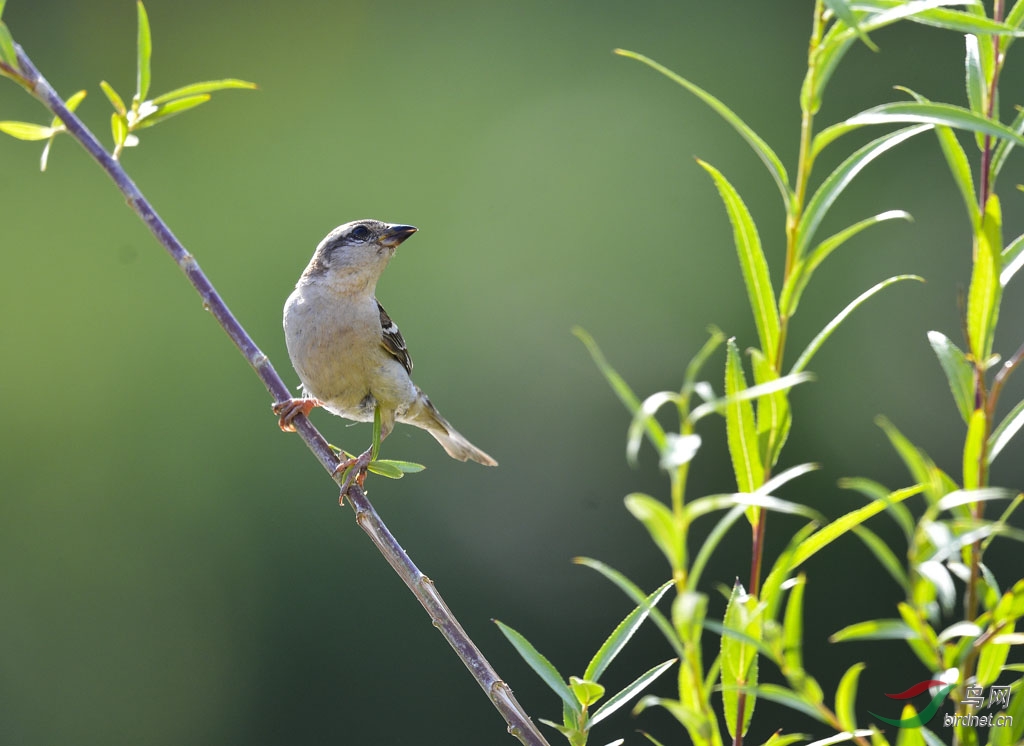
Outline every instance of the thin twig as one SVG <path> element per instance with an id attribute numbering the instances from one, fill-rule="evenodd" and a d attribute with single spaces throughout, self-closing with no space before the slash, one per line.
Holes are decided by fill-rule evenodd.
<path id="1" fill-rule="evenodd" d="M 156 212 L 119 163 L 106 150 L 89 129 L 72 113 L 20 47 L 16 46 L 21 77 L 29 91 L 65 124 L 68 133 L 77 140 L 108 174 L 126 198 L 130 207 L 144 222 L 182 270 L 202 299 L 203 307 L 211 312 L 267 388 L 275 402 L 290 399 L 290 392 L 270 362 L 231 312 L 198 264 Z M 352 485 L 347 494 L 357 521 L 419 601 L 506 721 L 510 733 L 527 746 L 549 746 L 514 696 L 509 687 L 501 680 L 443 601 L 431 581 L 418 569 L 387 528 L 358 485 Z M 340 484 L 341 476 L 334 473 L 339 461 L 323 437 L 307 418 L 299 416 L 294 423 L 298 433 L 329 474 Z"/>

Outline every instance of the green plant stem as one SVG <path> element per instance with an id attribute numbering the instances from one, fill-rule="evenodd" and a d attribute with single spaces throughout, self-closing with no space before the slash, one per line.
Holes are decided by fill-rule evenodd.
<path id="1" fill-rule="evenodd" d="M 184 247 L 123 169 L 86 126 L 65 107 L 65 103 L 18 45 L 19 77 L 28 91 L 65 124 L 67 130 L 99 164 L 123 194 L 132 210 L 139 216 L 182 270 L 201 298 L 204 309 L 209 310 L 257 374 L 275 401 L 290 399 L 290 392 L 270 362 L 231 312 L 195 259 Z M 547 742 L 516 700 L 508 686 L 499 677 L 444 603 L 429 579 L 421 573 L 388 530 L 357 484 L 352 484 L 347 494 L 357 521 L 413 593 L 506 721 L 509 732 L 527 746 L 548 746 Z M 340 484 L 343 475 L 334 473 L 339 460 L 317 429 L 304 416 L 295 419 L 296 430 L 324 468 Z"/>

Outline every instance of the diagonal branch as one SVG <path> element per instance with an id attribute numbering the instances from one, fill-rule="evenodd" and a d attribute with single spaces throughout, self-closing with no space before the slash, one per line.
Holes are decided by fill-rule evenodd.
<path id="1" fill-rule="evenodd" d="M 231 312 L 196 261 L 167 226 L 122 167 L 64 102 L 38 70 L 20 47 L 16 45 L 19 68 L 17 81 L 65 124 L 68 133 L 77 140 L 107 173 L 125 197 L 130 207 L 143 221 L 185 274 L 201 298 L 204 308 L 210 311 L 266 387 L 275 402 L 290 399 L 290 392 L 268 359 Z M 347 494 L 358 524 L 367 534 L 419 601 L 506 721 L 509 732 L 527 746 L 549 746 L 514 696 L 508 685 L 501 680 L 445 604 L 431 580 L 418 569 L 385 525 L 358 485 L 352 485 Z M 333 475 L 339 461 L 319 431 L 304 416 L 295 419 L 296 430 L 324 468 L 340 483 L 342 475 Z"/>

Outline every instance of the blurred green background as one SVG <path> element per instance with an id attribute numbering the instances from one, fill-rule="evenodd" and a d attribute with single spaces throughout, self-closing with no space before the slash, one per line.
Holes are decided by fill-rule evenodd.
<path id="1" fill-rule="evenodd" d="M 566 674 L 577 673 L 630 606 L 617 590 L 569 558 L 597 556 L 650 588 L 665 580 L 666 567 L 620 501 L 630 491 L 667 492 L 649 451 L 636 471 L 623 460 L 627 416 L 569 329 L 582 324 L 641 396 L 676 386 L 712 322 L 747 346 L 755 340 L 725 212 L 696 155 L 719 167 L 748 200 L 779 278 L 783 216 L 773 183 L 737 135 L 688 93 L 611 49 L 629 47 L 657 59 L 725 99 L 793 165 L 810 4 L 682 1 L 206 2 L 151 0 L 154 94 L 197 80 L 234 76 L 258 82 L 259 92 L 223 92 L 202 108 L 148 131 L 123 162 L 290 385 L 295 384 L 280 329 L 281 306 L 319 239 L 337 224 L 362 216 L 415 224 L 422 232 L 402 247 L 377 292 L 409 342 L 419 383 L 463 433 L 502 462 L 495 470 L 450 461 L 427 434 L 399 427 L 384 455 L 427 463 L 424 475 L 368 483 L 376 508 L 534 717 L 559 718 L 560 707 L 489 622 L 496 617 L 525 633 Z M 0 139 L 0 386 L 6 418 L 0 446 L 0 744 L 397 744 L 512 743 L 498 715 L 357 526 L 299 439 L 278 432 L 267 395 L 174 266 L 97 168 L 68 137 L 56 142 L 47 174 L 38 173 L 38 145 Z M 909 209 L 917 222 L 874 228 L 826 264 L 807 293 L 791 333 L 791 357 L 850 299 L 885 276 L 916 271 L 929 281 L 890 288 L 852 318 L 812 364 L 819 380 L 794 392 L 795 426 L 782 465 L 816 460 L 824 467 L 784 492 L 834 517 L 862 502 L 834 485 L 840 476 L 863 475 L 897 488 L 910 480 L 872 419 L 882 412 L 955 475 L 963 428 L 924 334 L 935 328 L 960 341 L 957 295 L 966 288 L 970 249 L 967 221 L 934 139 L 926 134 L 890 153 L 843 196 L 824 232 L 888 208 Z M 134 85 L 135 7 L 129 0 L 10 0 L 4 16 L 14 35 L 62 95 L 89 89 L 79 113 L 109 143 L 109 108 L 97 84 L 105 78 L 128 99 Z M 899 591 L 853 538 L 809 564 L 807 647 L 827 692 L 850 663 L 867 661 L 859 703 L 866 710 L 925 674 L 900 642 L 831 647 L 825 637 L 848 622 L 893 614 Z M 819 121 L 829 123 L 896 96 L 890 86 L 905 84 L 934 99 L 962 102 L 962 38 L 907 25 L 876 34 L 881 54 L 855 49 L 836 76 Z M 711 422 L 692 477 L 693 495 L 733 490 L 720 422 Z M 619 686 L 671 654 L 656 634 L 646 629 L 607 674 Z M 728 584 L 747 573 L 749 543 L 739 527 L 706 576 Z M 594 737 L 601 744 L 641 726 L 677 743 L 683 731 L 653 711 L 634 721 L 624 714 Z M 0 119 L 49 121 L 38 105 L 7 81 L 0 81 Z M 1023 334 L 1021 292 L 1010 286 L 996 346 L 1011 353 Z M 312 418 L 332 442 L 360 451 L 370 432 L 319 412 Z M 777 727 L 828 735 L 801 717 L 765 707 L 753 728 L 760 742 Z M 1024 180 L 1017 158 L 1003 174 L 1007 236 L 1023 231 L 1015 183 Z M 994 483 L 1021 485 L 1023 445 L 1018 440 L 995 465 Z M 998 542 L 989 557 L 1005 581 L 1020 576 L 1019 552 Z M 801 523 L 781 516 L 769 524 L 775 551 Z M 1024 68 L 1012 59 L 1003 91 L 1019 91 Z M 1017 379 L 1004 396 L 1008 406 L 1024 393 Z M 721 357 L 706 374 L 720 391 Z"/>

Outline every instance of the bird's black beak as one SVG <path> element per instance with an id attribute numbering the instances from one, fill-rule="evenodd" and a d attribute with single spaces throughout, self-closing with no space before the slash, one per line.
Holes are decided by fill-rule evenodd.
<path id="1" fill-rule="evenodd" d="M 387 247 L 392 248 L 396 247 L 418 230 L 415 226 L 398 224 L 392 224 L 384 231 L 379 240 L 380 243 Z"/>

